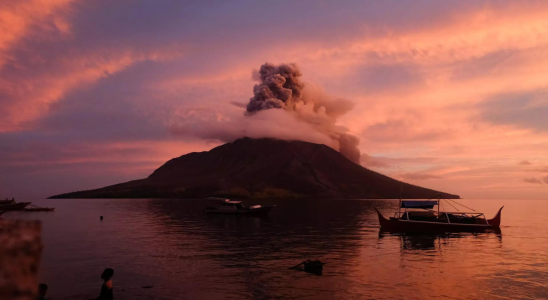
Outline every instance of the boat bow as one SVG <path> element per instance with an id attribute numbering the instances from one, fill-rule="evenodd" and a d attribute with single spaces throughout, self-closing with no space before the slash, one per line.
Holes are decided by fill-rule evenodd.
<path id="1" fill-rule="evenodd" d="M 381 227 L 385 227 L 389 226 L 390 222 L 390 221 L 383 216 L 379 211 L 377 208 L 374 208 L 378 215 L 379 223 Z"/>

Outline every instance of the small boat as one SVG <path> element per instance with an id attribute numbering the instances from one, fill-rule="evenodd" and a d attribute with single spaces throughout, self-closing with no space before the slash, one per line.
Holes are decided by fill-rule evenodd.
<path id="1" fill-rule="evenodd" d="M 251 215 L 265 215 L 276 206 L 274 205 L 255 205 L 245 208 L 241 201 L 231 201 L 230 199 L 214 198 L 207 198 L 212 199 L 219 201 L 218 205 L 214 206 L 208 206 L 205 210 L 206 213 L 217 214 L 223 214 L 244 215 L 242 214 Z"/>
<path id="2" fill-rule="evenodd" d="M 30 204 L 32 203 L 30 202 L 13 202 L 15 203 L 5 204 L 0 204 L 0 210 L 7 211 L 23 210 L 24 208 Z"/>
<path id="3" fill-rule="evenodd" d="M 483 213 L 477 212 L 464 212 L 460 211 L 454 212 L 440 211 L 441 199 L 436 200 L 420 201 L 404 201 L 400 200 L 399 210 L 393 214 L 395 215 L 387 219 L 376 209 L 382 231 L 399 232 L 474 232 L 490 230 L 498 230 L 501 222 L 501 212 L 504 206 L 500 208 L 495 217 L 491 219 L 487 219 Z M 453 200 L 447 199 L 455 204 L 463 205 Z M 434 206 L 438 207 L 437 211 L 433 210 Z"/>
<path id="4" fill-rule="evenodd" d="M 49 211 L 54 211 L 55 208 L 43 207 L 31 207 L 29 208 L 24 208 L 24 211 L 28 212 L 32 212 Z"/>
<path id="5" fill-rule="evenodd" d="M 9 200 L 8 199 L 4 200 L 0 200 L 0 205 L 3 204 L 10 204 L 15 202 L 15 200 L 11 199 L 13 200 Z"/>

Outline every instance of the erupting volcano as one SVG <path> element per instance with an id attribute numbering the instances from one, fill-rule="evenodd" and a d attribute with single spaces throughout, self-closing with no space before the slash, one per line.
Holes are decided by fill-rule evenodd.
<path id="1" fill-rule="evenodd" d="M 272 139 L 260 139 L 242 138 L 215 148 L 207 152 L 191 153 L 172 159 L 156 170 L 147 178 L 98 189 L 57 195 L 50 198 L 199 198 L 211 196 L 219 196 L 237 198 L 293 198 L 300 197 L 307 198 L 360 199 L 399 198 L 401 189 L 403 198 L 432 198 L 440 195 L 444 198 L 460 198 L 457 196 L 412 185 L 395 180 L 354 163 L 338 152 L 324 145 L 300 141 L 291 141 Z"/>

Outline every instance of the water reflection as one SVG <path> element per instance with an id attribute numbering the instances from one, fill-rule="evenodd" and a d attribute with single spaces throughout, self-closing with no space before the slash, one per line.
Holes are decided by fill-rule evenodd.
<path id="1" fill-rule="evenodd" d="M 465 233 L 438 235 L 420 235 L 380 233 L 375 207 L 385 214 L 396 209 L 397 201 L 279 200 L 250 201 L 246 204 L 276 204 L 277 208 L 264 218 L 241 216 L 207 216 L 202 211 L 209 203 L 199 200 L 118 200 L 53 200 L 42 205 L 58 207 L 53 214 L 22 214 L 18 218 L 40 217 L 43 223 L 45 246 L 40 280 L 49 283 L 52 298 L 59 299 L 70 296 L 87 299 L 97 296 L 97 276 L 106 266 L 116 269 L 116 299 L 282 299 L 293 298 L 316 299 L 424 299 L 428 298 L 491 299 L 506 295 L 510 298 L 541 298 L 546 295 L 548 268 L 546 253 L 548 246 L 548 226 L 542 217 L 548 213 L 548 202 L 536 203 L 536 209 L 527 209 L 530 205 L 502 203 L 511 208 L 503 218 L 504 243 L 501 233 Z M 307 259 L 321 259 L 326 263 L 321 276 L 289 269 Z M 501 203 L 485 201 L 480 203 L 478 209 L 488 212 L 497 210 Z M 151 289 L 141 289 L 142 285 L 155 287 Z M 101 223 L 97 218 L 101 215 L 106 217 Z"/>
<path id="2" fill-rule="evenodd" d="M 209 204 L 204 202 L 150 201 L 148 210 L 164 225 L 163 230 L 177 236 L 181 240 L 193 240 L 193 246 L 200 250 L 192 256 L 216 264 L 209 266 L 213 272 L 209 279 L 226 292 L 228 285 L 232 286 L 245 285 L 245 290 L 256 298 L 263 298 L 267 296 L 291 297 L 321 294 L 326 290 L 336 290 L 336 285 L 331 286 L 314 282 L 299 282 L 311 274 L 327 276 L 329 281 L 337 281 L 337 276 L 345 275 L 345 265 L 354 265 L 353 260 L 358 260 L 363 242 L 361 234 L 371 226 L 371 233 L 378 229 L 369 223 L 374 203 L 349 201 L 342 204 L 328 201 L 322 202 L 302 200 L 303 201 L 277 201 L 277 208 L 265 217 L 222 215 L 205 215 L 200 212 Z M 318 258 L 327 262 L 326 271 L 298 272 L 289 268 L 304 260 Z M 188 251 L 188 244 L 180 244 L 181 250 Z M 267 203 L 266 199 L 259 204 Z"/>
<path id="3" fill-rule="evenodd" d="M 473 239 L 477 242 L 488 242 L 492 244 L 491 237 L 496 237 L 497 242 L 502 243 L 502 231 L 499 229 L 488 232 L 466 233 L 437 233 L 439 234 L 427 233 L 422 234 L 420 233 L 394 233 L 379 231 L 378 239 L 380 240 L 387 237 L 397 238 L 400 243 L 400 247 L 402 254 L 407 250 L 431 250 L 442 251 L 442 246 L 448 246 L 457 239 Z"/>

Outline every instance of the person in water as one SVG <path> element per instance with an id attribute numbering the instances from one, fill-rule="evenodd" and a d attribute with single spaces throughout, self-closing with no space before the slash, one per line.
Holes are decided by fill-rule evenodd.
<path id="1" fill-rule="evenodd" d="M 114 272 L 112 268 L 108 268 L 103 271 L 101 277 L 104 281 L 103 285 L 102 283 L 100 294 L 97 300 L 112 300 L 113 298 L 113 284 L 111 279 L 114 274 Z"/>
<path id="2" fill-rule="evenodd" d="M 46 284 L 43 283 L 38 285 L 38 295 L 37 299 L 40 300 L 46 300 L 45 296 L 46 296 L 48 288 L 47 284 Z"/>

